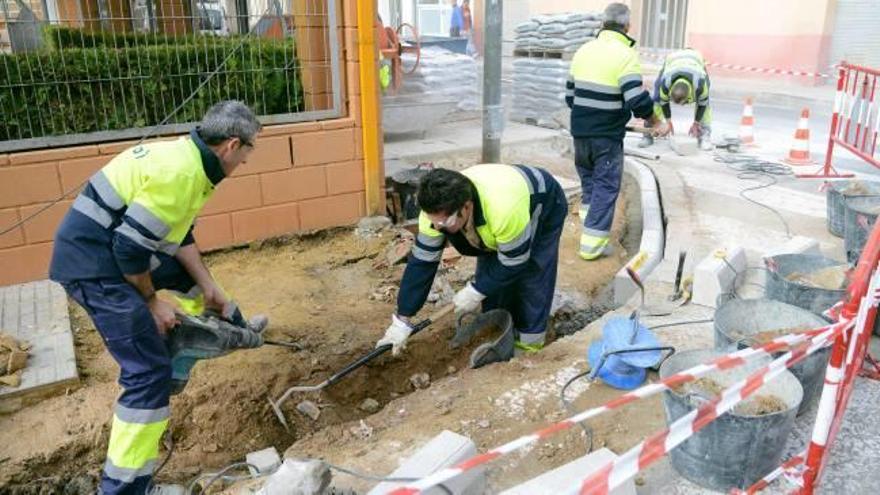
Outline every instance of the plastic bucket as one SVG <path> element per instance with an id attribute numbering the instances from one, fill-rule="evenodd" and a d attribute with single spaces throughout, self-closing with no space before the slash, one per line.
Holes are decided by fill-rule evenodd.
<path id="1" fill-rule="evenodd" d="M 797 254 L 784 254 L 765 258 L 766 273 L 765 298 L 779 301 L 805 309 L 815 314 L 820 315 L 845 297 L 845 288 L 833 289 L 813 286 L 793 279 L 793 275 L 814 273 L 825 268 L 841 265 L 840 261 L 817 255 Z"/>

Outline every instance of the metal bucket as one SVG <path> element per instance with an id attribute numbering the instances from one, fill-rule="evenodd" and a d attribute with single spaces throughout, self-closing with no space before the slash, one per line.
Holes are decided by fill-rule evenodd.
<path id="1" fill-rule="evenodd" d="M 880 182 L 859 180 L 848 180 L 829 183 L 826 195 L 827 221 L 827 227 L 830 233 L 838 237 L 843 237 L 845 232 L 845 198 L 860 197 L 880 196 Z"/>
<path id="2" fill-rule="evenodd" d="M 765 298 L 797 306 L 818 315 L 845 298 L 845 288 L 835 289 L 820 288 L 790 280 L 788 277 L 796 273 L 807 274 L 832 266 L 841 265 L 841 262 L 818 255 L 796 254 L 784 254 L 765 258 L 766 273 L 765 292 Z"/>
<path id="3" fill-rule="evenodd" d="M 853 263 L 857 262 L 880 210 L 880 196 L 848 197 L 845 202 L 844 245 L 848 262 Z"/>
<path id="4" fill-rule="evenodd" d="M 804 309 L 785 303 L 763 299 L 733 299 L 720 306 L 715 313 L 714 329 L 715 349 L 721 351 L 747 347 L 754 344 L 753 336 L 761 332 L 795 328 L 813 329 L 824 326 L 828 323 L 822 318 Z M 803 387 L 803 397 L 798 414 L 807 410 L 820 396 L 831 348 L 827 347 L 816 352 L 790 368 Z"/>
<path id="5" fill-rule="evenodd" d="M 744 489 L 779 466 L 799 406 L 803 397 L 802 387 L 792 373 L 786 371 L 757 390 L 754 394 L 770 394 L 783 400 L 786 410 L 764 415 L 754 416 L 740 415 L 734 410 L 722 415 L 670 452 L 670 460 L 676 471 L 685 478 L 701 486 L 727 493 L 734 488 Z M 710 350 L 692 350 L 674 354 L 661 365 L 660 373 L 661 380 L 723 354 Z M 683 392 L 665 391 L 663 401 L 668 424 L 696 409 L 702 402 L 699 397 Z M 723 372 L 711 373 L 707 376 L 725 388 L 746 377 L 769 362 L 769 357 Z"/>

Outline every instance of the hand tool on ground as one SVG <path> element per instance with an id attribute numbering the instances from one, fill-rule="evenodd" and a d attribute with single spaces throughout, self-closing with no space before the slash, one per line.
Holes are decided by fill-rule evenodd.
<path id="1" fill-rule="evenodd" d="M 641 301 L 639 307 L 636 311 L 636 313 L 648 316 L 664 316 L 669 315 L 672 313 L 671 309 L 646 306 L 645 301 L 645 288 L 643 282 L 636 272 L 627 265 L 626 270 L 628 275 L 637 286 L 639 288 Z"/>
<path id="2" fill-rule="evenodd" d="M 669 296 L 669 300 L 674 302 L 678 300 L 682 297 L 683 293 L 682 280 L 683 271 L 687 253 L 686 251 L 680 251 L 674 286 L 674 290 L 673 295 Z"/>
<path id="3" fill-rule="evenodd" d="M 189 379 L 190 373 L 197 361 L 219 357 L 238 349 L 257 348 L 265 343 L 261 333 L 247 326 L 242 327 L 215 316 L 196 316 L 177 314 L 180 324 L 173 328 L 166 340 L 166 347 L 171 358 L 172 376 L 172 395 L 176 395 L 183 390 Z"/>
<path id="4" fill-rule="evenodd" d="M 724 141 L 713 143 L 716 149 L 724 149 L 731 153 L 738 153 L 741 149 L 742 143 L 740 138 L 735 136 L 729 136 L 725 135 L 722 140 Z"/>
<path id="5" fill-rule="evenodd" d="M 325 388 L 338 382 L 351 373 L 377 357 L 391 350 L 392 346 L 390 343 L 376 348 L 354 361 L 345 366 L 344 368 L 317 385 L 309 386 L 297 386 L 291 387 L 278 399 L 274 401 L 270 398 L 267 399 L 276 416 L 288 432 L 289 427 L 281 407 L 284 402 L 294 393 L 301 392 L 316 392 Z M 433 323 L 452 312 L 454 309 L 454 304 L 448 304 L 440 309 L 429 317 L 414 325 L 410 337 L 418 333 Z"/>

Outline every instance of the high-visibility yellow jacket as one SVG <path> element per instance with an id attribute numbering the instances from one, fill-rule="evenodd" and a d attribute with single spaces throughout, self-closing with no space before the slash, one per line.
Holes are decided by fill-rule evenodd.
<path id="1" fill-rule="evenodd" d="M 710 87 L 708 74 L 703 57 L 696 49 L 684 49 L 672 53 L 667 56 L 658 77 L 654 95 L 655 107 L 655 114 L 658 118 L 662 116 L 667 119 L 671 117 L 670 98 L 670 89 L 676 82 L 681 81 L 686 83 L 689 91 L 685 104 L 696 103 L 695 121 L 700 122 L 709 105 L 709 91 Z"/>
<path id="2" fill-rule="evenodd" d="M 625 134 L 625 126 L 632 114 L 641 118 L 647 118 L 652 115 L 653 105 L 649 93 L 642 88 L 642 78 L 638 54 L 634 48 L 635 40 L 622 33 L 611 30 L 601 30 L 596 40 L 585 43 L 574 55 L 570 68 L 570 75 L 566 85 L 566 102 L 571 109 L 571 134 L 575 137 L 609 137 L 622 139 Z"/>
<path id="3" fill-rule="evenodd" d="M 419 231 L 402 279 L 398 299 L 398 315 L 411 316 L 419 310 L 427 298 L 447 240 L 464 256 L 492 256 L 497 260 L 492 269 L 478 272 L 473 286 L 483 294 L 491 294 L 515 280 L 516 275 L 527 266 L 534 237 L 540 234 L 540 225 L 547 221 L 549 215 L 555 214 L 554 203 L 563 192 L 555 179 L 543 169 L 522 165 L 480 164 L 461 171 L 472 182 L 474 203 L 473 222 L 482 246 L 473 246 L 462 232 L 447 234 L 434 228 L 428 216 L 423 211 L 419 218 Z"/>
<path id="4" fill-rule="evenodd" d="M 93 176 L 74 202 L 57 231 L 50 273 L 51 279 L 62 282 L 83 279 L 115 278 L 123 274 L 142 273 L 158 266 L 157 252 L 173 256 L 180 246 L 193 243 L 192 230 L 194 219 L 213 193 L 215 187 L 225 176 L 218 158 L 194 130 L 188 138 L 139 145 L 122 152 Z"/>

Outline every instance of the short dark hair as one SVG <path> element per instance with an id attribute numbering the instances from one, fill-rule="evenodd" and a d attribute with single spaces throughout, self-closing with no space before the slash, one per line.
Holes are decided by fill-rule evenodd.
<path id="1" fill-rule="evenodd" d="M 471 181 L 464 175 L 456 171 L 445 169 L 434 169 L 427 173 L 420 181 L 417 196 L 419 207 L 424 211 L 431 214 L 440 213 L 449 215 L 456 212 L 463 207 L 465 203 L 473 198 Z"/>
<path id="2" fill-rule="evenodd" d="M 670 99 L 677 104 L 680 104 L 687 100 L 689 92 L 689 85 L 686 81 L 678 80 L 672 84 L 672 86 L 670 89 Z"/>

